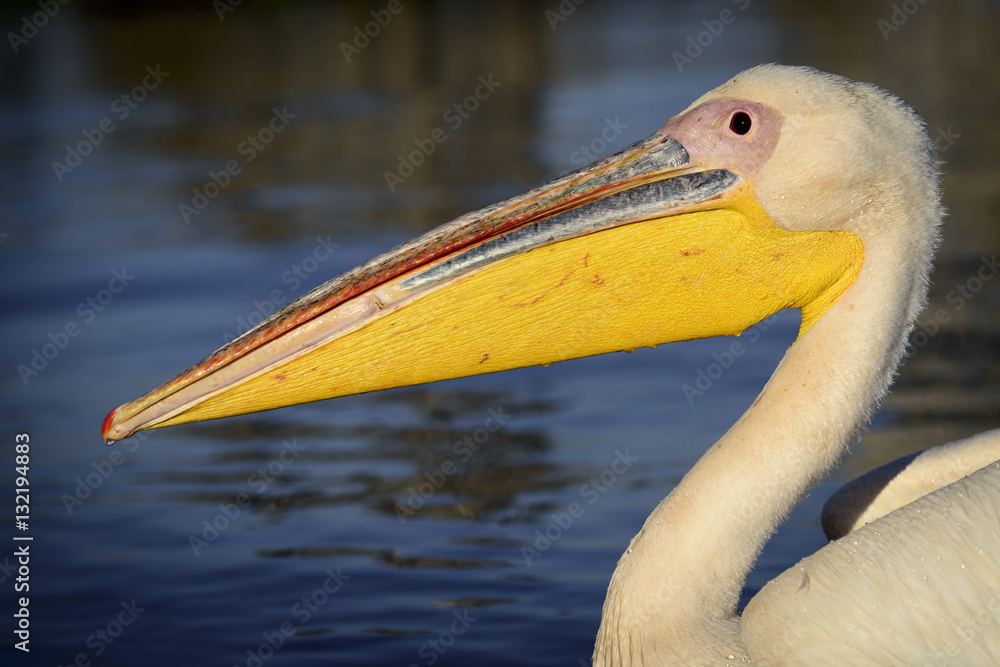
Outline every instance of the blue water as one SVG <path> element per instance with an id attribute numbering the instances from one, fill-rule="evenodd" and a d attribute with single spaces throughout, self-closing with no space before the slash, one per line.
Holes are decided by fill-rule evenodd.
<path id="1" fill-rule="evenodd" d="M 930 301 L 950 317 L 903 370 L 897 391 L 845 465 L 807 497 L 768 546 L 748 582 L 744 602 L 768 579 L 826 543 L 816 519 L 824 499 L 844 480 L 901 454 L 997 425 L 1000 382 L 997 285 L 986 281 L 959 309 L 946 296 L 997 249 L 995 78 L 997 10 L 970 0 L 954 16 L 930 2 L 885 40 L 877 25 L 892 9 L 868 2 L 808 10 L 779 2 L 602 3 L 592 0 L 550 26 L 557 4 L 410 3 L 347 63 L 342 47 L 384 4 L 238 6 L 220 22 L 209 3 L 161 13 L 120 15 L 117 5 L 79 2 L 64 7 L 33 37 L 0 60 L 0 282 L 3 433 L 7 463 L 7 546 L 0 548 L 0 608 L 4 665 L 425 665 L 588 664 L 605 589 L 618 557 L 652 508 L 750 403 L 796 334 L 797 311 L 768 319 L 740 358 L 723 360 L 731 340 L 698 341 L 300 406 L 257 415 L 154 431 L 105 448 L 98 431 L 107 411 L 170 378 L 282 303 L 435 224 L 545 181 L 647 135 L 701 94 L 750 64 L 777 60 L 806 63 L 884 85 L 908 97 L 942 139 L 950 217 Z M 30 654 L 12 649 L 15 605 L 15 536 L 30 536 Z M 31 510 L 27 532 L 13 529 L 14 439 L 29 434 Z M 447 138 L 391 190 L 384 174 L 439 127 Z M 680 72 L 674 58 L 727 8 L 735 19 Z M 39 10 L 31 3 L 6 10 L 5 35 Z M 472 110 L 466 100 L 490 74 L 501 84 Z M 211 188 L 212 179 L 225 184 L 196 215 L 182 209 Z M 718 375 L 703 395 L 684 394 L 702 372 Z M 70 172 L 66 146 L 93 143 Z M 465 115 L 444 115 L 458 103 Z"/>

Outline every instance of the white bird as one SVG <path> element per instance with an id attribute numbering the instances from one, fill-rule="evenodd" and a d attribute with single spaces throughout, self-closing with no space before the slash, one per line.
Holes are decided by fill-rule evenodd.
<path id="1" fill-rule="evenodd" d="M 938 169 L 927 128 L 912 107 L 883 89 L 807 68 L 767 65 L 748 70 L 707 94 L 647 139 L 557 181 L 455 220 L 334 279 L 168 383 L 108 414 L 102 434 L 115 441 L 142 429 L 256 411 L 300 402 L 708 336 L 737 334 L 781 308 L 802 309 L 801 332 L 752 406 L 654 510 L 621 558 L 609 585 L 594 653 L 594 665 L 729 664 L 1000 664 L 1000 462 L 1000 430 L 939 455 L 929 454 L 872 483 L 862 482 L 829 505 L 827 526 L 843 536 L 769 583 L 738 616 L 738 597 L 765 542 L 806 492 L 838 462 L 886 394 L 924 299 L 941 217 Z M 873 499 L 871 514 L 856 506 L 858 498 Z"/>

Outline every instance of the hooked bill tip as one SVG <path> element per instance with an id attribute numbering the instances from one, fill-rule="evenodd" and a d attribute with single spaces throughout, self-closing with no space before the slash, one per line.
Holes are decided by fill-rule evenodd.
<path id="1" fill-rule="evenodd" d="M 115 441 L 109 435 L 116 414 L 121 406 L 119 406 L 112 410 L 106 417 L 102 425 L 102 437 L 106 445 L 112 445 Z"/>

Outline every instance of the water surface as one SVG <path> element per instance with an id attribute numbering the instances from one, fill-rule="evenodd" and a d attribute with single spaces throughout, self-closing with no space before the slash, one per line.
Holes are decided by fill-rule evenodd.
<path id="1" fill-rule="evenodd" d="M 100 423 L 107 411 L 168 379 L 283 303 L 393 245 L 446 220 L 547 180 L 647 135 L 701 94 L 749 65 L 773 61 L 808 64 L 894 89 L 924 113 L 945 162 L 947 221 L 923 330 L 888 402 L 849 459 L 796 508 L 749 577 L 744 602 L 768 579 L 826 543 L 817 521 L 822 501 L 845 480 L 902 454 L 999 425 L 1000 367 L 996 333 L 1000 296 L 991 262 L 998 247 L 997 6 L 988 2 L 928 3 L 895 30 L 885 31 L 892 3 L 844 3 L 822 7 L 788 2 L 604 3 L 593 0 L 554 21 L 559 4 L 410 2 L 357 53 L 343 49 L 385 4 L 244 4 L 218 18 L 209 2 L 134 14 L 115 2 L 66 5 L 31 39 L 1 56 L 0 223 L 4 440 L 12 468 L 15 434 L 31 437 L 31 654 L 12 650 L 13 573 L 3 569 L 4 659 L 9 664 L 197 665 L 588 664 L 608 579 L 620 554 L 652 508 L 751 402 L 797 332 L 798 312 L 775 315 L 701 395 L 684 392 L 729 349 L 730 340 L 699 341 L 301 406 L 255 415 L 150 432 L 107 448 L 99 440 Z M 678 57 L 725 9 L 734 19 L 689 63 Z M 410 172 L 400 162 L 439 128 L 446 138 Z M 4 33 L 18 30 L 37 5 L 7 8 Z M 559 521 L 574 502 L 584 509 L 566 528 Z M 94 143 L 75 166 L 66 148 Z M 0 550 L 0 564 L 10 567 L 14 546 Z"/>

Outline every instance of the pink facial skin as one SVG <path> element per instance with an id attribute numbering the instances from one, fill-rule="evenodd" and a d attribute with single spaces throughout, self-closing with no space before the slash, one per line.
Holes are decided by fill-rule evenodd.
<path id="1" fill-rule="evenodd" d="M 733 99 L 718 99 L 701 104 L 670 120 L 660 131 L 680 142 L 689 153 L 692 163 L 710 169 L 728 169 L 739 172 L 745 179 L 752 179 L 772 154 L 780 136 L 784 117 L 773 108 L 757 102 Z M 746 126 L 749 117 L 749 128 L 745 134 L 739 134 Z"/>

